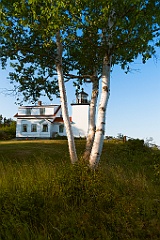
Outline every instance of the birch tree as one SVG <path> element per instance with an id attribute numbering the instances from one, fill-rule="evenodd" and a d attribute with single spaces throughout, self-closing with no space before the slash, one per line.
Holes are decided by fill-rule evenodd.
<path id="1" fill-rule="evenodd" d="M 94 50 L 96 45 L 96 56 L 101 59 L 101 64 L 97 63 L 97 70 L 102 70 L 102 86 L 96 126 L 96 130 L 92 148 L 89 160 L 91 168 L 95 168 L 99 162 L 103 146 L 104 135 L 105 131 L 106 115 L 107 106 L 110 92 L 110 75 L 114 65 L 119 64 L 125 72 L 129 72 L 129 64 L 133 62 L 137 57 L 141 56 L 143 64 L 156 53 L 156 49 L 159 45 L 160 23 L 160 5 L 159 1 L 142 1 L 138 0 L 124 1 L 117 0 L 113 1 L 92 1 L 86 2 L 83 13 L 82 27 L 81 30 L 82 34 L 79 37 L 80 43 L 85 35 L 86 29 L 90 30 L 94 28 L 94 34 L 88 31 L 88 38 L 85 44 Z M 85 50 L 82 54 L 85 56 Z"/>
<path id="2" fill-rule="evenodd" d="M 116 16 L 115 15 L 114 9 L 112 9 L 108 17 L 108 22 L 106 28 L 102 29 L 102 42 L 106 43 L 106 41 L 108 45 L 107 48 L 108 48 L 103 58 L 102 73 L 102 85 L 101 96 L 98 111 L 97 123 L 96 127 L 96 131 L 90 156 L 89 160 L 91 168 L 95 168 L 100 159 L 101 153 L 102 152 L 104 136 L 105 132 L 105 128 L 106 110 L 109 97 L 110 85 L 110 77 L 112 61 L 112 55 L 111 51 L 112 45 L 112 29 L 114 22 Z M 106 29 L 108 29 L 108 36 L 106 36 Z"/>
<path id="3" fill-rule="evenodd" d="M 115 3 L 111 4 L 108 13 L 108 22 L 106 22 L 106 26 L 104 25 L 102 29 L 102 46 L 106 46 L 106 51 L 104 51 L 103 63 L 102 72 L 102 84 L 101 97 L 98 112 L 96 132 L 92 149 L 89 161 L 92 168 L 96 167 L 101 155 L 103 144 L 104 134 L 104 130 L 106 115 L 106 109 L 108 101 L 110 89 L 110 80 L 111 66 L 112 66 L 118 63 L 120 64 L 122 68 L 129 68 L 128 64 L 135 60 L 139 54 L 142 54 L 142 61 L 145 62 L 149 58 L 155 53 L 155 46 L 159 44 L 152 42 L 159 34 L 159 27 L 157 18 L 159 10 L 159 1 L 152 2 L 154 1 L 133 1 L 128 3 L 125 1 L 116 1 Z M 147 31 L 144 33 L 144 29 Z M 122 52 L 125 50 L 127 52 Z"/>
<path id="4" fill-rule="evenodd" d="M 64 54 L 59 54 L 59 65 L 54 64 L 53 69 L 58 70 L 63 63 L 63 71 L 59 70 L 61 76 L 61 82 L 64 83 L 64 78 L 65 73 L 71 76 L 70 72 L 75 70 L 77 74 L 77 79 L 92 79 L 96 71 L 98 78 L 94 81 L 98 84 L 99 77 L 101 77 L 102 88 L 100 94 L 100 101 L 95 132 L 93 131 L 94 127 L 94 120 L 91 125 L 88 140 L 88 150 L 86 146 L 87 155 L 91 168 L 95 168 L 99 162 L 102 150 L 105 131 L 106 115 L 107 107 L 110 91 L 110 75 L 114 65 L 119 64 L 124 71 L 129 72 L 129 64 L 133 62 L 137 57 L 142 56 L 142 62 L 144 63 L 155 54 L 156 49 L 159 45 L 160 23 L 160 4 L 158 0 L 119 0 L 81 1 L 77 0 L 68 2 L 47 0 L 47 1 L 32 0 L 28 1 L 12 1 L 19 11 L 19 15 L 17 23 L 20 28 L 27 21 L 29 13 L 35 21 L 27 22 L 29 28 L 35 37 L 37 33 L 43 40 L 43 46 L 46 50 L 54 44 L 54 50 L 56 45 L 56 34 L 59 30 L 61 34 L 61 43 L 63 47 Z M 53 60 L 46 54 L 47 64 L 49 64 L 49 59 Z M 94 116 L 95 109 L 93 104 L 90 105 L 94 110 L 92 116 Z M 28 32 L 24 37 L 23 41 L 28 37 Z M 6 50 L 7 46 L 6 41 L 3 46 Z M 61 99 L 65 102 L 65 97 L 63 94 Z M 22 45 L 15 55 L 23 48 Z M 18 22 L 21 16 L 22 23 Z M 45 66 L 41 62 L 39 66 Z M 37 55 L 33 56 L 38 59 Z M 10 39 L 7 35 L 6 39 Z M 79 51 L 76 56 L 77 49 Z M 54 59 L 58 59 L 55 55 Z M 27 55 L 24 52 L 23 56 Z"/>
<path id="5" fill-rule="evenodd" d="M 62 57 L 63 47 L 61 41 L 60 35 L 60 31 L 59 30 L 56 34 L 57 51 L 56 68 L 57 70 L 59 87 L 60 95 L 61 102 L 62 112 L 63 117 L 67 135 L 69 151 L 72 164 L 73 162 L 74 164 L 77 160 L 77 157 L 75 145 L 73 134 L 70 121 L 68 110 L 67 101 L 66 91 L 65 89 L 63 73 L 62 66 Z"/>
<path id="6" fill-rule="evenodd" d="M 85 22 L 81 21 L 80 27 L 81 27 L 82 34 L 79 37 L 79 32 L 75 33 L 74 41 L 69 41 L 70 48 L 69 50 L 69 54 L 67 59 L 71 64 L 74 63 L 75 74 L 70 74 L 69 77 L 77 80 L 75 85 L 80 87 L 83 83 L 92 85 L 91 95 L 90 102 L 89 111 L 88 134 L 87 134 L 85 150 L 83 155 L 83 159 L 87 160 L 88 162 L 93 143 L 95 134 L 96 124 L 95 119 L 96 121 L 96 114 L 97 102 L 99 90 L 99 81 L 101 77 L 101 56 L 98 54 L 99 50 L 99 37 L 97 33 L 98 29 L 97 26 L 93 27 L 88 25 L 88 23 L 85 27 Z M 83 14 L 84 18 L 85 16 L 84 12 Z"/>
<path id="7" fill-rule="evenodd" d="M 62 65 L 63 48 L 61 40 L 61 32 L 65 33 L 65 26 L 67 23 L 67 29 L 71 23 L 70 20 L 65 12 L 65 6 L 64 2 L 54 1 L 50 0 L 46 1 L 13 1 L 8 3 L 4 0 L 2 3 L 2 10 L 1 15 L 3 22 L 1 28 L 2 32 L 1 37 L 1 49 L 6 50 L 0 54 L 2 65 L 3 68 L 8 58 L 15 61 L 10 65 L 17 71 L 10 74 L 11 80 L 16 80 L 20 85 L 19 91 L 23 90 L 26 101 L 31 95 L 35 101 L 40 95 L 40 90 L 45 90 L 50 99 L 52 94 L 58 93 L 56 87 L 51 80 L 48 85 L 51 89 L 45 88 L 48 78 L 57 75 L 61 102 L 62 112 L 67 135 L 70 157 L 72 163 L 76 163 L 77 158 L 74 140 L 67 106 L 67 101 Z M 26 91 L 28 94 L 28 89 L 32 91 L 26 98 Z M 40 87 L 40 83 L 45 86 L 41 89 Z M 11 51 L 8 51 L 7 46 L 8 45 Z M 36 72 L 39 77 L 35 77 Z M 12 40 L 13 36 L 16 41 Z M 24 66 L 27 62 L 27 67 Z M 50 10 L 48 15 L 48 9 Z M 8 28 L 12 26 L 12 29 Z M 29 86 L 27 85 L 32 82 Z M 33 91 L 34 88 L 36 92 Z M 28 67 L 29 62 L 30 66 Z"/>

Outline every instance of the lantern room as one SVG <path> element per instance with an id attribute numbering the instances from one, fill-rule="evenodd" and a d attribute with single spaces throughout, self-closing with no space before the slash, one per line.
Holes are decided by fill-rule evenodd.
<path id="1" fill-rule="evenodd" d="M 79 93 L 77 90 L 76 95 L 76 104 L 88 104 L 89 103 L 88 98 L 88 94 L 84 92 L 84 91 L 83 87 L 82 89 Z"/>

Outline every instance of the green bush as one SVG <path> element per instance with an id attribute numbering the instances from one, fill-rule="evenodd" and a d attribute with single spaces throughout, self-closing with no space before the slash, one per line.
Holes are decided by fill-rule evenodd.
<path id="1" fill-rule="evenodd" d="M 126 143 L 128 147 L 134 151 L 135 150 L 136 152 L 136 150 L 140 151 L 140 150 L 144 149 L 144 140 L 136 139 L 129 139 Z"/>
<path id="2" fill-rule="evenodd" d="M 16 124 L 17 123 L 13 122 L 8 126 L 2 126 L 0 129 L 0 140 L 8 140 L 16 137 Z"/>
<path id="3" fill-rule="evenodd" d="M 6 140 L 8 137 L 5 131 L 0 129 L 0 140 Z"/>

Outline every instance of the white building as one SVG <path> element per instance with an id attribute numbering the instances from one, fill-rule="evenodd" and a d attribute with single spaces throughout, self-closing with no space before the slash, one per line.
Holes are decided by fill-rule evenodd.
<path id="1" fill-rule="evenodd" d="M 53 138 L 59 135 L 62 136 L 66 136 L 66 133 L 62 116 L 61 105 L 43 105 L 41 101 L 38 101 L 38 105 L 30 106 L 23 106 L 19 107 L 18 112 L 14 117 L 17 117 L 16 134 L 16 138 Z M 73 133 L 75 137 L 86 137 L 88 132 L 89 112 L 89 108 L 88 95 L 83 90 L 77 94 L 76 99 L 76 103 L 71 104 L 72 108 L 72 117 L 70 117 L 71 125 L 72 125 Z"/>

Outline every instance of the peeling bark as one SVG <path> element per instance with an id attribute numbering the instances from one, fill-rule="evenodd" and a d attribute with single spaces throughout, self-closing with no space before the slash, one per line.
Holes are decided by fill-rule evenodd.
<path id="1" fill-rule="evenodd" d="M 93 76 L 91 80 L 92 82 L 92 93 L 90 105 L 89 112 L 89 131 L 87 136 L 86 145 L 83 157 L 84 159 L 84 160 L 88 161 L 91 151 L 93 145 L 95 133 L 96 128 L 95 119 L 96 114 L 96 110 L 98 95 L 99 84 L 99 80 L 97 76 Z"/>
<path id="2" fill-rule="evenodd" d="M 78 160 L 77 157 L 75 145 L 73 134 L 70 121 L 67 104 L 67 99 L 65 86 L 64 81 L 62 66 L 62 56 L 63 48 L 60 39 L 60 32 L 57 32 L 56 37 L 57 51 L 56 68 L 58 76 L 58 81 L 60 94 L 61 106 L 62 110 L 62 114 L 66 131 L 68 142 L 69 151 L 71 162 L 71 163 L 75 163 Z"/>
<path id="3" fill-rule="evenodd" d="M 110 81 L 110 73 L 111 57 L 110 57 L 106 55 L 103 60 L 102 79 L 102 88 L 101 97 L 98 110 L 97 124 L 96 129 L 93 145 L 90 156 L 89 160 L 90 166 L 93 170 L 98 165 L 102 151 L 103 145 L 104 136 L 105 132 L 105 128 L 106 110 L 109 97 Z"/>
<path id="4" fill-rule="evenodd" d="M 112 35 L 112 28 L 114 23 L 113 21 L 115 18 L 114 14 L 114 10 L 113 10 L 108 20 L 109 33 L 107 37 L 106 33 L 106 29 L 105 27 L 102 31 L 103 35 L 103 44 L 107 46 L 107 50 L 105 54 L 103 59 L 102 74 L 102 88 L 100 101 L 98 111 L 98 115 L 97 119 L 96 130 L 93 145 L 90 156 L 89 160 L 90 166 L 93 170 L 96 168 L 99 162 L 102 151 L 104 139 L 105 130 L 106 112 L 110 91 L 110 76 L 112 61 L 111 63 L 112 57 L 112 53 L 111 55 L 112 49 L 112 41 L 111 43 Z"/>

